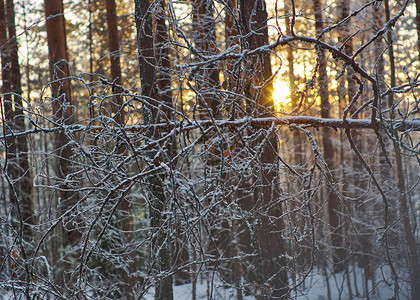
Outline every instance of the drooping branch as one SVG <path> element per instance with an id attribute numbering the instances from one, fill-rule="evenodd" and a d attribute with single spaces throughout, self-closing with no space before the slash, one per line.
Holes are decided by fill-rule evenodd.
<path id="1" fill-rule="evenodd" d="M 330 119 L 305 116 L 294 116 L 292 117 L 276 117 L 254 118 L 245 118 L 234 120 L 212 120 L 172 122 L 159 123 L 146 125 L 127 126 L 123 129 L 127 132 L 137 132 L 144 131 L 148 129 L 172 129 L 181 130 L 184 132 L 200 128 L 213 126 L 218 127 L 229 127 L 254 126 L 258 127 L 273 123 L 279 126 L 284 125 L 288 126 L 293 124 L 319 128 L 324 127 L 328 127 L 336 129 L 375 129 L 376 123 L 372 123 L 370 119 Z M 67 132 L 94 131 L 102 130 L 103 126 L 89 126 L 77 124 L 73 125 L 66 125 L 48 128 L 44 127 L 38 127 L 21 132 L 16 132 L 12 134 L 5 135 L 0 135 L 0 139 L 29 135 L 40 133 Z M 420 119 L 412 120 L 394 120 L 384 119 L 383 126 L 402 132 L 409 130 L 415 132 L 420 131 Z M 115 131 L 121 131 L 121 127 L 115 127 Z M 375 121 L 379 122 L 379 118 Z"/>

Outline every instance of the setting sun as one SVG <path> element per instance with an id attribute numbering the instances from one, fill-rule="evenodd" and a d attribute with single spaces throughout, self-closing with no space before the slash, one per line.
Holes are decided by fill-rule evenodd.
<path id="1" fill-rule="evenodd" d="M 274 91 L 273 94 L 273 99 L 275 107 L 278 108 L 283 107 L 289 104 L 290 100 L 290 91 L 289 87 L 286 82 L 282 81 L 280 78 L 276 78 L 276 79 L 273 84 Z"/>

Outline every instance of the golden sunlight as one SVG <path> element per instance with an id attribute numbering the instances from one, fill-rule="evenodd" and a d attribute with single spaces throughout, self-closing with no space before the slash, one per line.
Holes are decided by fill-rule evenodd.
<path id="1" fill-rule="evenodd" d="M 283 108 L 289 104 L 290 102 L 290 90 L 288 84 L 280 79 L 281 78 L 276 78 L 276 79 L 273 83 L 273 90 L 274 88 L 273 95 L 273 99 L 275 107 L 275 108 L 280 109 L 278 108 Z"/>

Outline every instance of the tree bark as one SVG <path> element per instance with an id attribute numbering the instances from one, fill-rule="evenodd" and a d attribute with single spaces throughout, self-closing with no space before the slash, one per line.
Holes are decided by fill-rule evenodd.
<path id="1" fill-rule="evenodd" d="M 415 22 L 416 20 L 417 38 L 417 42 L 418 60 L 420 64 L 420 0 L 415 0 L 416 10 L 416 15 Z"/>
<path id="2" fill-rule="evenodd" d="M 171 269 L 170 246 L 170 242 L 167 230 L 164 226 L 165 218 L 162 214 L 167 204 L 167 200 L 164 191 L 164 185 L 162 179 L 159 174 L 154 174 L 149 177 L 149 188 L 151 196 L 150 214 L 152 233 L 152 252 L 156 261 L 153 272 L 155 276 L 164 276 L 158 280 L 155 285 L 155 300 L 166 300 L 173 299 L 173 284 L 172 275 L 166 273 Z M 148 9 L 151 2 L 143 0 L 135 0 L 135 19 L 137 31 L 137 42 L 139 54 L 139 61 L 141 85 L 141 94 L 156 100 L 159 100 L 158 90 L 156 80 L 156 70 L 150 63 L 156 64 L 154 53 L 154 43 L 153 38 L 156 32 L 153 31 L 153 17 Z M 159 113 L 157 107 L 151 104 L 144 104 L 143 112 L 144 124 L 150 124 L 157 123 L 159 119 Z M 145 134 L 152 139 L 158 139 L 159 133 L 152 129 Z M 150 150 L 148 155 L 157 166 L 160 160 L 155 158 L 156 150 Z"/>
<path id="3" fill-rule="evenodd" d="M 53 119 L 56 123 L 66 125 L 74 123 L 74 110 L 72 99 L 70 80 L 66 78 L 70 75 L 70 71 L 68 63 L 65 22 L 63 12 L 63 7 L 62 0 L 45 0 L 44 5 L 46 20 L 46 25 L 49 59 L 49 64 L 51 83 L 51 88 Z M 64 131 L 55 132 L 54 141 L 54 145 L 57 152 L 56 171 L 56 175 L 59 181 L 60 192 L 59 193 L 59 214 L 64 214 L 74 207 L 80 199 L 79 191 L 80 183 L 72 178 L 73 168 L 71 161 L 73 154 L 70 144 L 70 140 Z M 69 213 L 62 221 L 63 235 L 62 248 L 69 245 L 73 248 L 67 250 L 64 254 L 64 267 L 67 272 L 61 272 L 58 274 L 59 284 L 62 288 L 68 288 L 70 294 L 73 284 L 70 280 L 71 276 L 66 276 L 71 273 L 75 264 L 69 261 L 79 261 L 80 242 L 82 234 L 78 229 L 80 220 L 79 218 L 74 218 L 74 213 Z"/>
<path id="4" fill-rule="evenodd" d="M 409 274 L 411 286 L 411 299 L 420 299 L 420 260 L 415 237 L 415 232 L 413 229 L 410 218 L 405 177 L 403 166 L 401 150 L 399 144 L 398 132 L 394 129 L 393 136 L 394 136 L 393 143 L 397 170 L 396 174 L 399 194 L 399 204 L 400 216 L 402 219 L 406 245 L 407 245 L 408 252 Z M 388 38 L 388 51 L 390 59 L 391 73 L 391 88 L 396 87 L 396 73 L 393 46 L 393 39 L 391 30 L 388 30 L 387 36 Z M 386 22 L 389 22 L 390 18 L 390 9 L 388 0 L 384 0 L 385 8 Z M 388 99 L 388 108 L 392 107 L 394 103 L 393 95 L 391 92 L 391 96 Z M 416 17 L 420 17 L 418 13 Z M 417 10 L 419 7 L 417 4 Z"/>
<path id="5" fill-rule="evenodd" d="M 376 71 L 376 78 L 378 79 L 379 91 L 381 93 L 385 92 L 387 88 L 385 82 L 385 61 L 382 54 L 381 56 L 377 58 Z M 387 162 L 385 154 L 381 152 L 379 155 L 380 170 L 381 178 L 387 185 L 386 181 L 390 179 L 391 176 L 390 167 Z M 383 7 L 378 5 L 373 7 L 374 13 L 374 33 L 381 29 L 384 25 L 383 14 Z M 375 40 L 374 47 L 375 54 L 379 54 L 383 52 L 385 48 L 384 46 L 383 39 L 379 38 Z M 385 146 L 388 146 L 389 140 L 385 132 L 381 131 L 381 137 Z M 386 110 L 387 106 L 387 101 L 381 97 L 381 107 L 382 111 Z"/>
<path id="6" fill-rule="evenodd" d="M 357 196 L 366 189 L 362 175 L 363 171 L 360 161 L 355 157 L 352 158 L 352 165 L 354 174 L 350 176 L 353 187 L 351 188 L 353 191 L 352 195 Z M 343 52 L 347 55 L 351 57 L 353 56 L 353 37 L 351 37 L 352 32 L 348 21 L 341 25 L 339 29 L 339 42 L 343 44 Z M 353 78 L 356 74 L 351 65 L 346 67 L 347 96 L 348 104 L 343 105 L 343 107 L 350 104 L 357 92 L 358 87 L 356 82 Z M 351 12 L 350 8 L 351 0 L 339 0 L 338 4 L 339 14 L 339 20 L 342 20 L 349 16 Z M 360 152 L 362 149 L 361 132 L 357 129 L 352 131 L 355 144 Z M 358 101 L 355 101 L 350 108 L 350 115 L 353 115 L 357 110 Z M 351 118 L 359 118 L 358 113 Z"/>
<path id="7" fill-rule="evenodd" d="M 409 275 L 411 287 L 411 299 L 420 299 L 420 261 L 416 243 L 415 235 L 411 224 L 408 204 L 406 184 L 405 181 L 405 176 L 403 168 L 401 151 L 397 142 L 393 141 L 396 159 L 397 171 L 397 181 L 399 193 L 399 203 L 400 215 L 402 219 L 405 238 L 406 243 L 408 251 L 408 263 Z M 398 137 L 397 133 L 394 134 Z"/>
<path id="8" fill-rule="evenodd" d="M 327 188 L 327 202 L 329 221 L 331 228 L 331 244 L 333 248 L 332 258 L 334 271 L 337 272 L 342 271 L 345 267 L 345 253 L 343 250 L 343 230 L 340 218 L 341 204 L 337 195 L 331 188 Z M 321 117 L 326 119 L 330 117 L 331 106 L 329 100 L 327 65 L 325 50 L 321 48 L 318 51 L 319 67 L 318 72 L 319 95 L 321 99 Z M 335 166 L 335 151 L 332 139 L 332 130 L 328 127 L 322 127 L 322 142 L 324 154 L 324 158 L 330 172 L 330 174 L 334 174 Z M 314 0 L 313 3 L 315 22 L 315 28 L 317 36 L 321 35 L 324 28 L 322 13 L 322 2 L 319 0 Z M 332 177 L 326 178 L 333 183 L 334 178 Z"/>
<path id="9" fill-rule="evenodd" d="M 335 239 L 333 233 L 332 238 L 336 240 L 334 247 L 336 248 L 334 270 L 336 272 L 343 271 L 346 267 L 347 252 L 346 251 L 347 246 L 344 242 L 343 234 L 346 229 L 346 222 L 342 213 L 343 209 L 337 199 L 336 205 L 329 207 L 329 213 L 333 215 L 332 220 L 333 231 L 336 232 Z M 357 110 L 358 101 L 353 101 L 358 89 L 355 79 L 356 73 L 351 66 L 346 66 L 346 77 L 340 79 L 338 92 L 340 101 L 340 109 L 344 109 L 351 104 L 348 117 L 351 116 L 352 119 L 359 119 L 358 114 L 353 115 Z M 351 169 L 348 173 L 348 167 L 343 171 L 344 175 L 344 183 L 343 190 L 351 196 L 356 197 L 364 192 L 365 186 L 362 175 L 363 171 L 361 164 L 358 158 L 354 156 L 351 159 Z M 351 57 L 353 56 L 353 39 L 349 21 L 349 19 L 341 25 L 338 31 L 339 35 L 338 39 L 345 54 Z M 338 3 L 339 22 L 349 16 L 351 12 L 350 8 L 351 0 L 340 0 Z M 354 143 L 360 152 L 362 148 L 361 134 L 358 129 L 352 130 Z M 348 204 L 348 209 L 352 209 Z M 344 157 L 344 152 L 341 156 Z M 346 103 L 344 99 L 347 99 Z M 347 87 L 345 86 L 347 82 Z"/>
<path id="10" fill-rule="evenodd" d="M 154 47 L 156 63 L 158 67 L 157 70 L 156 79 L 159 91 L 159 101 L 163 104 L 161 109 L 166 120 L 175 121 L 175 112 L 171 82 L 171 62 L 169 50 L 170 50 L 170 41 L 168 35 L 168 29 L 166 23 L 168 17 L 166 14 L 166 5 L 165 0 L 160 0 L 159 3 L 160 8 L 155 17 L 156 28 L 155 43 Z M 184 284 L 191 281 L 191 273 L 189 268 L 185 268 L 189 260 L 190 252 L 185 234 L 183 234 L 184 229 L 180 223 L 176 221 L 176 231 L 180 233 L 172 237 L 172 255 L 173 259 L 172 263 L 175 268 L 179 269 L 174 275 L 174 283 L 177 285 Z M 177 162 L 175 158 L 177 151 L 177 145 L 175 136 L 174 134 L 166 148 L 169 160 L 169 165 L 172 170 L 175 167 Z"/>
<path id="11" fill-rule="evenodd" d="M 370 280 L 374 280 L 376 266 L 374 256 L 371 252 L 375 250 L 374 240 L 375 234 L 373 229 L 366 226 L 363 229 L 365 233 L 360 240 L 363 254 L 362 253 L 360 262 L 364 269 L 366 281 Z M 378 80 L 379 94 L 381 94 L 385 92 L 387 88 L 385 82 L 385 62 L 383 54 L 385 46 L 382 38 L 377 38 L 374 43 L 374 53 L 380 57 L 374 56 L 374 59 L 376 59 L 375 70 L 376 79 Z M 388 188 L 391 178 L 391 168 L 387 162 L 386 155 L 390 155 L 390 151 L 384 154 L 382 149 L 379 153 L 379 169 L 384 191 L 389 195 L 389 188 Z M 373 5 L 373 14 L 374 20 L 373 33 L 377 32 L 384 27 L 383 5 Z M 378 219 L 380 219 L 381 209 L 380 201 L 374 204 L 372 212 L 368 215 L 373 223 Z M 387 152 L 389 149 L 389 139 L 386 133 L 382 130 L 380 130 L 381 138 Z M 387 106 L 387 101 L 380 96 L 380 103 L 382 111 L 386 110 Z M 359 209 L 363 212 L 368 207 L 362 204 Z"/>
<path id="12" fill-rule="evenodd" d="M 113 101 L 111 105 L 112 116 L 114 120 L 119 126 L 124 127 L 125 123 L 125 115 L 122 91 L 120 87 L 123 83 L 120 60 L 120 47 L 118 29 L 117 7 L 116 6 L 115 0 L 106 0 L 107 25 L 108 39 L 110 55 L 111 77 L 112 83 Z M 134 293 L 137 280 L 136 272 L 137 270 L 135 252 L 130 245 L 132 245 L 134 241 L 132 210 L 132 207 L 128 195 L 123 195 L 119 209 L 121 212 L 121 228 L 123 232 L 125 243 L 127 243 L 130 255 L 128 254 L 129 259 L 127 271 L 124 271 L 124 297 L 127 299 L 135 299 Z M 125 156 L 127 149 L 124 145 L 117 150 L 118 154 Z"/>
<path id="13" fill-rule="evenodd" d="M 220 87 L 219 71 L 217 67 L 214 63 L 210 63 L 203 68 L 200 68 L 197 72 L 199 76 L 196 76 L 195 80 L 197 96 L 196 95 L 199 108 L 200 118 L 205 119 L 211 118 L 220 119 L 222 114 L 218 106 L 220 102 L 215 91 L 221 88 Z M 193 0 L 193 14 L 194 42 L 198 51 L 202 54 L 207 56 L 215 53 L 216 49 L 216 43 L 213 1 L 205 0 Z"/>
<path id="14" fill-rule="evenodd" d="M 237 44 L 238 42 L 238 37 L 237 39 L 238 32 L 237 28 L 238 24 L 235 24 L 235 18 L 237 21 L 237 0 L 228 0 L 227 3 L 226 13 L 225 22 L 225 29 L 226 47 L 232 47 L 232 46 Z"/>
<path id="15" fill-rule="evenodd" d="M 20 253 L 19 258 L 24 260 L 23 266 L 24 270 L 15 270 L 20 274 L 14 274 L 22 281 L 28 283 L 31 279 L 31 275 L 28 262 L 31 255 L 31 250 L 28 246 L 34 243 L 34 234 L 32 227 L 35 223 L 34 210 L 32 200 L 32 191 L 33 187 L 29 163 L 28 147 L 25 136 L 11 137 L 6 139 L 6 169 L 8 177 L 9 187 L 9 198 L 12 205 L 12 211 L 13 223 L 18 234 L 17 238 L 19 249 L 16 253 Z M 6 0 L 6 7 L 3 0 L 0 0 L 0 33 L 1 59 L 2 81 L 2 100 L 0 105 L 3 105 L 6 131 L 9 133 L 15 133 L 25 131 L 24 113 L 22 99 L 20 68 L 18 60 L 18 47 L 16 37 L 14 4 L 12 0 Z"/>
<path id="16" fill-rule="evenodd" d="M 279 164 L 277 155 L 278 149 L 277 133 L 267 126 L 259 130 L 260 138 L 257 138 L 255 146 L 262 147 L 260 158 L 259 174 L 255 179 L 259 187 L 254 190 L 254 205 L 258 207 L 257 225 L 253 232 L 254 248 L 258 253 L 255 278 L 258 285 L 259 293 L 264 299 L 281 298 L 287 298 L 288 283 L 284 253 L 284 240 L 282 234 L 284 227 L 282 217 L 282 207 L 279 201 L 281 196 L 279 177 Z M 254 1 L 248 0 L 240 0 L 240 20 L 243 27 L 243 34 L 241 42 L 243 49 L 252 50 L 268 44 L 267 14 L 265 1 L 261 0 Z M 272 77 L 270 55 L 265 52 L 252 59 L 254 80 L 259 82 L 254 86 L 260 86 L 264 83 L 260 90 L 255 90 L 251 85 L 246 93 L 252 95 L 256 98 L 255 109 L 247 110 L 262 116 L 271 116 L 274 112 L 274 104 L 272 96 L 273 89 L 272 82 L 268 80 Z"/>
<path id="17" fill-rule="evenodd" d="M 122 85 L 123 80 L 122 79 L 120 60 L 120 49 L 118 31 L 117 15 L 116 6 L 115 0 L 106 0 L 106 6 L 108 33 L 108 39 L 110 55 L 111 74 L 111 78 L 114 85 Z M 112 104 L 113 118 L 118 124 L 123 125 L 124 123 L 123 96 L 119 95 L 122 92 L 116 87 L 113 92 L 117 94 L 114 97 L 115 100 Z"/>
<path id="18" fill-rule="evenodd" d="M 174 108 L 172 96 L 171 79 L 171 62 L 169 56 L 169 44 L 168 31 L 166 23 L 166 19 L 168 18 L 165 13 L 166 9 L 166 5 L 164 0 L 159 0 L 160 9 L 156 16 L 156 27 L 155 50 L 156 61 L 159 68 L 157 72 L 157 81 L 159 89 L 160 100 L 164 105 L 162 109 L 167 119 L 172 120 L 174 119 Z"/>
<path id="19" fill-rule="evenodd" d="M 13 132 L 25 131 L 24 115 L 22 97 L 20 69 L 18 61 L 18 49 L 16 37 L 15 24 L 14 4 L 12 0 L 7 0 L 5 11 L 3 1 L 0 2 L 0 25 L 1 39 L 0 44 L 4 46 L 1 52 L 2 76 L 2 81 L 3 103 L 5 114 L 7 129 Z M 29 166 L 28 148 L 25 137 L 9 138 L 7 142 L 8 146 L 7 156 L 8 158 L 8 170 L 12 183 L 16 181 L 10 192 L 10 200 L 13 205 L 15 217 L 21 222 L 23 234 L 23 238 L 28 241 L 32 238 L 31 226 L 35 223 L 33 211 L 32 194 L 32 181 Z"/>
<path id="20" fill-rule="evenodd" d="M 293 48 L 291 45 L 287 45 L 288 76 L 289 81 L 290 93 L 292 109 L 298 109 L 300 98 L 296 93 L 298 90 L 297 79 L 295 75 L 295 61 L 294 57 Z M 300 165 L 304 163 L 304 160 L 302 148 L 302 134 L 299 130 L 295 130 L 292 132 L 293 136 L 293 164 Z M 289 5 L 289 1 L 285 1 L 284 6 L 285 13 L 286 15 L 285 19 L 286 35 L 289 36 L 291 35 L 291 24 L 289 15 L 292 13 Z"/>

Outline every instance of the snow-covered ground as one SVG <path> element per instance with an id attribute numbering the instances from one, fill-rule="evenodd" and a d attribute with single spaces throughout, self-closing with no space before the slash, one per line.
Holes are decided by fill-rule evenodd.
<path id="1" fill-rule="evenodd" d="M 368 282 L 368 287 L 367 287 L 369 295 L 367 295 L 366 290 L 363 271 L 360 267 L 350 271 L 348 279 L 346 273 L 342 272 L 334 275 L 330 274 L 328 279 L 328 285 L 326 278 L 319 273 L 321 272 L 312 272 L 305 280 L 305 282 L 296 293 L 291 295 L 300 300 L 317 300 L 330 299 L 334 300 L 339 299 L 366 299 L 377 300 L 394 299 L 394 286 L 388 266 L 381 269 L 377 270 L 374 284 L 370 279 Z M 398 284 L 400 288 L 397 295 L 398 299 L 402 300 L 409 299 L 409 285 L 399 279 Z M 328 294 L 328 286 L 329 284 L 330 296 Z M 351 297 L 349 291 L 349 284 L 351 291 Z"/>
<path id="2" fill-rule="evenodd" d="M 290 295 L 291 299 L 304 300 L 319 300 L 360 299 L 381 300 L 394 299 L 394 285 L 390 273 L 389 268 L 386 266 L 376 271 L 375 282 L 369 281 L 368 285 L 369 294 L 367 298 L 366 293 L 366 289 L 364 281 L 363 269 L 357 268 L 349 272 L 350 276 L 347 279 L 347 274 L 343 272 L 334 275 L 330 274 L 328 280 L 328 284 L 325 276 L 323 276 L 321 270 L 316 269 L 307 276 L 302 284 Z M 196 286 L 196 299 L 232 300 L 237 298 L 236 289 L 227 287 L 216 275 L 213 279 L 209 278 L 198 278 Z M 174 300 L 188 300 L 192 299 L 192 283 L 182 285 L 174 286 Z M 410 299 L 409 294 L 409 284 L 399 279 L 398 283 L 400 288 L 396 299 L 403 300 Z M 16 299 L 11 291 L 5 292 L 2 296 L 0 287 L 0 300 L 5 300 Z M 144 296 L 143 300 L 154 300 L 154 291 L 152 290 Z M 255 299 L 255 297 L 243 295 L 243 300 L 248 300 Z M 349 295 L 349 284 L 351 289 L 352 299 Z M 293 281 L 289 285 L 294 286 Z M 22 296 L 18 299 L 23 299 Z"/>
<path id="3" fill-rule="evenodd" d="M 394 299 L 394 286 L 388 266 L 377 270 L 375 283 L 368 281 L 369 296 L 366 295 L 363 269 L 357 268 L 349 272 L 350 276 L 347 279 L 347 274 L 343 272 L 334 275 L 330 274 L 327 282 L 325 277 L 321 274 L 320 270 L 315 270 L 308 275 L 300 287 L 290 295 L 291 299 L 304 300 L 325 300 L 329 299 L 334 300 L 360 299 L 381 300 Z M 230 300 L 237 299 L 236 290 L 233 288 L 227 288 L 219 279 L 215 278 L 212 285 L 209 280 L 198 280 L 196 290 L 196 299 L 201 299 Z M 192 284 L 187 284 L 174 287 L 174 300 L 187 300 L 192 299 Z M 398 283 L 400 288 L 397 295 L 397 299 L 403 300 L 410 299 L 409 294 L 409 284 L 399 279 Z M 153 300 L 154 296 L 153 291 L 145 296 L 145 300 Z M 243 299 L 255 299 L 255 296 L 244 296 Z M 349 284 L 351 290 L 352 298 L 349 294 Z"/>

